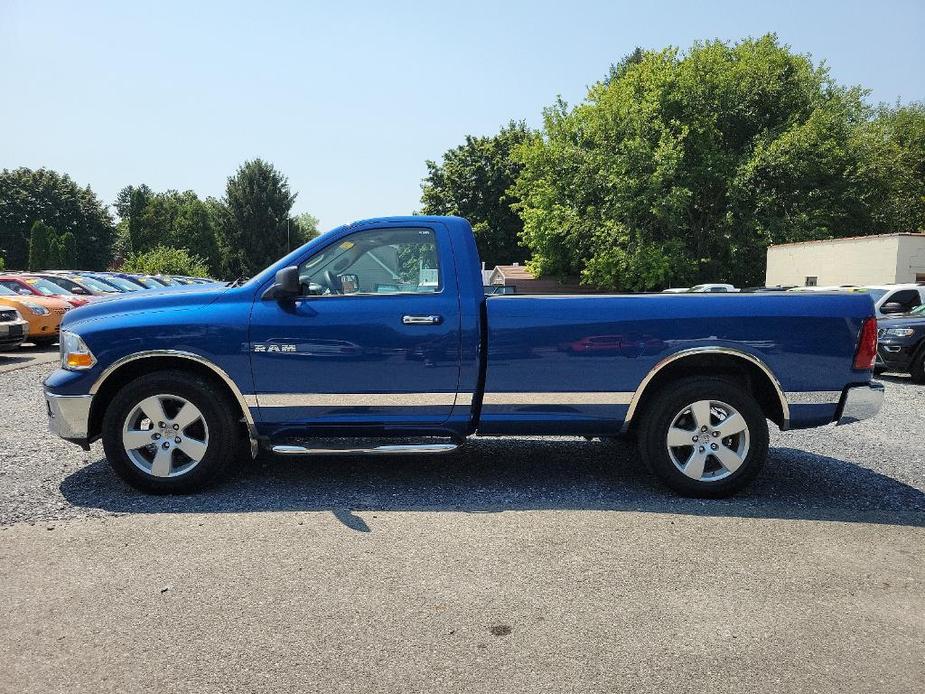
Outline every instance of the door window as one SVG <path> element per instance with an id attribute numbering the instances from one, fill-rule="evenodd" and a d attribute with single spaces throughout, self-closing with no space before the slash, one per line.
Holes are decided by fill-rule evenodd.
<path id="1" fill-rule="evenodd" d="M 904 313 L 910 311 L 921 304 L 921 299 L 918 291 L 913 289 L 908 290 L 902 290 L 895 292 L 892 296 L 888 297 L 884 303 L 899 303 L 903 308 Z"/>
<path id="2" fill-rule="evenodd" d="M 330 246 L 302 263 L 299 268 L 302 295 L 332 296 L 345 295 L 432 294 L 440 292 L 442 287 L 435 234 L 431 229 L 381 229 L 358 232 Z"/>

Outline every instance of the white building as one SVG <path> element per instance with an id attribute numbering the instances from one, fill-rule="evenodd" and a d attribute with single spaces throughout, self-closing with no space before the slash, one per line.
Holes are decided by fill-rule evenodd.
<path id="1" fill-rule="evenodd" d="M 877 236 L 854 237 L 819 241 L 811 241 L 770 246 L 767 251 L 766 286 L 828 286 L 925 282 L 925 233 L 897 233 Z"/>

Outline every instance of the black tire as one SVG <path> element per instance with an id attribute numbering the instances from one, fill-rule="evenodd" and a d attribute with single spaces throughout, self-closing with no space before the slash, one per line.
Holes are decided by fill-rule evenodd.
<path id="1" fill-rule="evenodd" d="M 919 348 L 918 353 L 911 363 L 910 369 L 910 373 L 912 381 L 917 384 L 925 384 L 925 345 L 923 345 Z"/>
<path id="2" fill-rule="evenodd" d="M 186 371 L 173 370 L 139 377 L 121 387 L 106 409 L 102 425 L 102 440 L 107 459 L 116 473 L 132 486 L 144 492 L 156 494 L 179 494 L 197 491 L 217 479 L 230 463 L 239 458 L 243 441 L 236 421 L 237 407 L 218 386 L 197 375 Z M 130 459 L 122 440 L 123 427 L 127 419 L 142 401 L 154 395 L 179 396 L 199 409 L 208 432 L 206 450 L 200 461 L 186 472 L 170 477 L 158 477 L 141 469 Z"/>
<path id="3" fill-rule="evenodd" d="M 666 485 L 681 495 L 704 498 L 717 498 L 731 495 L 743 488 L 757 476 L 766 461 L 769 441 L 767 422 L 761 407 L 751 394 L 733 381 L 712 377 L 691 377 L 663 386 L 642 412 L 638 432 L 638 445 L 642 459 L 653 473 Z M 739 412 L 747 425 L 748 449 L 740 466 L 730 474 L 722 469 L 718 459 L 707 450 L 707 466 L 727 476 L 713 480 L 695 479 L 684 474 L 673 461 L 667 445 L 669 429 L 684 409 L 701 400 L 713 400 L 725 403 Z M 712 446 L 716 439 L 710 438 L 707 443 Z M 695 428 L 692 433 L 701 435 Z"/>

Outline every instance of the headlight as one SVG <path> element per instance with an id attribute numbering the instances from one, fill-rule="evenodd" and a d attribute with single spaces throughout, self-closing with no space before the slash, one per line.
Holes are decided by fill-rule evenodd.
<path id="1" fill-rule="evenodd" d="M 906 337 L 910 336 L 914 334 L 914 329 L 908 328 L 892 328 L 885 331 L 885 336 L 896 337 Z"/>
<path id="2" fill-rule="evenodd" d="M 50 311 L 48 309 L 38 304 L 30 302 L 22 302 L 23 306 L 29 309 L 33 314 L 41 316 L 47 315 Z"/>
<path id="3" fill-rule="evenodd" d="M 62 331 L 59 338 L 61 365 L 62 368 L 70 370 L 84 370 L 92 368 L 96 363 L 95 357 L 79 335 L 68 331 Z"/>

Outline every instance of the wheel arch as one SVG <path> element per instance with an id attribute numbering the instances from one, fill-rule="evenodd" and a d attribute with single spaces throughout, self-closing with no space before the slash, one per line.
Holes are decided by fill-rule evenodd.
<path id="1" fill-rule="evenodd" d="M 252 455 L 256 453 L 257 441 L 255 424 L 246 400 L 234 381 L 223 369 L 210 360 L 195 353 L 172 350 L 152 350 L 129 355 L 118 360 L 104 370 L 89 390 L 92 400 L 88 425 L 88 437 L 91 441 L 100 435 L 106 406 L 118 390 L 126 383 L 139 376 L 169 369 L 181 370 L 200 375 L 215 384 L 228 396 L 230 405 L 237 407 L 240 418 L 245 425 L 250 443 Z"/>
<path id="2" fill-rule="evenodd" d="M 788 429 L 790 419 L 789 406 L 780 383 L 771 369 L 759 358 L 747 352 L 723 347 L 701 347 L 679 351 L 664 358 L 653 367 L 642 381 L 632 397 L 623 426 L 624 433 L 635 427 L 640 413 L 644 411 L 647 403 L 658 390 L 659 386 L 684 377 L 703 374 L 706 369 L 713 375 L 720 375 L 734 379 L 744 386 L 756 399 L 767 417 L 782 430 Z"/>

